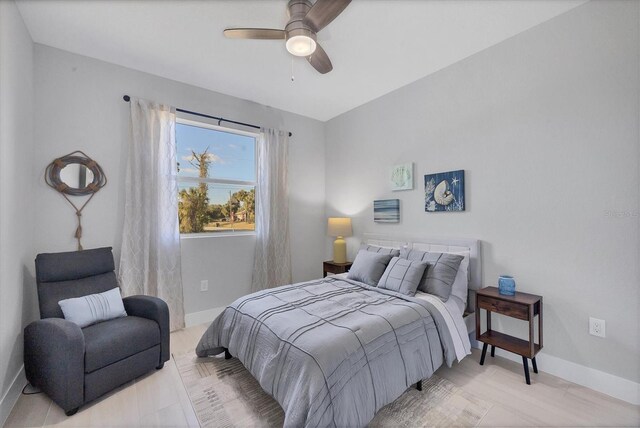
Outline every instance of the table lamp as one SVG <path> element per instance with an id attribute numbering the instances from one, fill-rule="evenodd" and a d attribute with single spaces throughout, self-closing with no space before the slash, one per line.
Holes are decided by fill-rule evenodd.
<path id="1" fill-rule="evenodd" d="M 346 242 L 344 238 L 352 235 L 351 219 L 344 217 L 332 217 L 328 219 L 328 235 L 336 238 L 333 245 L 333 261 L 336 263 L 347 263 L 346 254 Z"/>

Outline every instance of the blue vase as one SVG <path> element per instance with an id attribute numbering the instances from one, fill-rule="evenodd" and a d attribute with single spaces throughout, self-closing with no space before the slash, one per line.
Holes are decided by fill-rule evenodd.
<path id="1" fill-rule="evenodd" d="M 511 296 L 515 296 L 515 279 L 511 276 L 505 275 L 501 275 L 498 282 L 499 294 L 504 295 Z"/>

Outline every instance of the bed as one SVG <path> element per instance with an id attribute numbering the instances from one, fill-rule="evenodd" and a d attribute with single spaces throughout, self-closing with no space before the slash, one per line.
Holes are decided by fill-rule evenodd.
<path id="1" fill-rule="evenodd" d="M 199 358 L 221 354 L 238 358 L 257 380 L 265 391 L 276 399 L 285 411 L 285 426 L 367 426 L 378 410 L 396 399 L 409 388 L 429 377 L 443 364 L 450 366 L 470 353 L 469 332 L 460 309 L 426 293 L 418 293 L 412 297 L 349 279 L 345 274 L 261 291 L 238 299 L 226 308 L 212 323 L 203 335 L 196 349 Z M 412 248 L 424 251 L 464 253 L 469 257 L 469 289 L 476 290 L 480 282 L 479 242 L 474 240 L 452 240 L 432 239 L 413 242 L 366 236 L 364 242 L 373 245 L 396 248 Z"/>

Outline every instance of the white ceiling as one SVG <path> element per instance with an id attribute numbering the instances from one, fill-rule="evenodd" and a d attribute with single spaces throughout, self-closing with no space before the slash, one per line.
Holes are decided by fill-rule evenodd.
<path id="1" fill-rule="evenodd" d="M 168 1 L 54 1 L 19 0 L 18 7 L 35 42 L 65 50 L 260 103 L 325 121 L 445 67 L 586 2 L 581 0 L 354 0 L 341 15 L 317 36 L 333 63 L 334 71 L 321 76 L 302 58 L 291 58 L 281 41 L 228 40 L 223 37 L 223 29 L 229 26 L 282 28 L 286 22 L 286 0 Z M 291 81 L 292 66 L 296 81 Z"/>

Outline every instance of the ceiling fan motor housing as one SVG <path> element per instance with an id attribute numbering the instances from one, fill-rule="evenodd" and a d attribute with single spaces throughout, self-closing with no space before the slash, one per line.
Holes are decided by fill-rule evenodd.
<path id="1" fill-rule="evenodd" d="M 312 6 L 312 3 L 308 0 L 290 0 L 287 7 L 288 13 L 290 19 L 285 27 L 286 34 L 286 38 L 288 41 L 291 37 L 298 36 L 305 36 L 317 41 L 316 32 L 308 25 L 303 20 Z"/>

